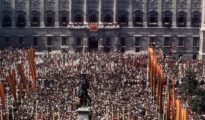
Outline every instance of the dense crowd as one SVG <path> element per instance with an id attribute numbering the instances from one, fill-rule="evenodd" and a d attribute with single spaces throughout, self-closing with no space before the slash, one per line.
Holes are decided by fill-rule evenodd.
<path id="1" fill-rule="evenodd" d="M 116 119 L 119 114 L 121 119 L 124 115 L 127 120 L 129 116 L 135 120 L 153 120 L 158 119 L 159 115 L 148 87 L 147 76 L 147 55 L 112 53 L 103 53 L 99 52 L 93 53 L 66 53 L 60 52 L 52 53 L 44 52 L 40 53 L 36 53 L 37 90 L 32 93 L 30 97 L 26 96 L 19 100 L 21 104 L 18 109 L 13 115 L 15 119 L 19 120 L 20 119 L 28 120 L 35 119 L 43 119 L 41 118 L 49 119 L 72 120 L 78 119 L 76 111 L 79 100 L 78 96 L 80 87 L 80 74 L 85 73 L 90 86 L 88 93 L 91 98 L 91 112 L 93 120 L 111 119 L 113 113 Z M 158 62 L 162 65 L 165 72 L 165 79 L 174 79 L 180 83 L 180 77 L 184 77 L 184 70 L 190 67 L 196 71 L 198 79 L 199 79 L 201 83 L 205 74 L 204 67 L 204 61 L 187 59 L 176 59 L 168 57 L 163 60 L 161 55 Z M 1 82 L 6 80 L 4 75 L 9 68 L 15 68 L 16 63 L 23 63 L 25 67 L 25 74 L 28 67 L 25 56 L 25 50 L 1 50 L 0 55 L 1 62 L 0 69 L 1 73 L 0 78 Z M 11 95 L 7 95 L 7 99 L 11 98 Z M 190 117 L 194 113 L 190 113 Z M 16 77 L 18 83 L 18 77 Z"/>

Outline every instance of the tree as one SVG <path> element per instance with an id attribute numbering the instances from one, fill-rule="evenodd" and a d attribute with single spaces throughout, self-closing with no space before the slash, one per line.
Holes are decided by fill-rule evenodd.
<path id="1" fill-rule="evenodd" d="M 182 82 L 181 86 L 182 92 L 183 92 L 187 95 L 188 95 L 192 96 L 194 92 L 198 86 L 198 81 L 196 80 L 196 76 L 195 72 L 191 69 L 187 69 L 185 73 L 185 77 L 181 79 L 183 80 L 181 80 Z"/>
<path id="2" fill-rule="evenodd" d="M 182 80 L 181 89 L 183 93 L 189 97 L 187 98 L 192 98 L 190 99 L 189 99 L 190 107 L 192 111 L 199 112 L 205 112 L 205 90 L 199 86 L 198 81 L 197 81 L 195 72 L 191 69 L 187 69 L 185 75 L 184 79 L 183 77 Z"/>

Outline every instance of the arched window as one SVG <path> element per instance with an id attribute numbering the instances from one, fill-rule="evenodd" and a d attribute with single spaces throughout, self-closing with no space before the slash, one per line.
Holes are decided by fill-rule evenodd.
<path id="1" fill-rule="evenodd" d="M 155 11 L 150 11 L 148 14 L 148 26 L 151 27 L 157 27 L 158 25 L 158 13 Z"/>
<path id="2" fill-rule="evenodd" d="M 82 14 L 78 13 L 79 14 L 76 14 L 74 18 L 74 22 L 82 23 L 83 22 L 83 18 Z"/>
<path id="3" fill-rule="evenodd" d="M 11 15 L 10 17 L 11 13 L 6 11 L 4 13 L 3 11 L 2 23 L 2 27 L 11 27 L 12 25 L 12 21 L 11 23 L 12 19 L 11 21 Z"/>
<path id="4" fill-rule="evenodd" d="M 194 11 L 192 14 L 191 23 L 192 27 L 200 27 L 201 21 L 201 13 L 197 11 Z"/>
<path id="5" fill-rule="evenodd" d="M 103 20 L 103 22 L 108 23 L 114 22 L 113 21 L 113 16 L 111 12 L 105 12 Z"/>
<path id="6" fill-rule="evenodd" d="M 60 26 L 67 26 L 68 22 L 68 12 L 66 11 L 61 11 L 59 16 L 60 18 L 59 17 L 60 21 Z"/>
<path id="7" fill-rule="evenodd" d="M 36 27 L 36 26 L 40 26 L 40 12 L 36 11 L 32 11 L 31 14 L 31 16 L 30 20 L 31 26 Z"/>
<path id="8" fill-rule="evenodd" d="M 180 27 L 186 27 L 187 18 L 187 14 L 184 12 L 182 11 L 178 13 L 177 18 L 177 26 Z"/>
<path id="9" fill-rule="evenodd" d="M 162 21 L 164 27 L 171 27 L 172 25 L 172 12 L 168 11 L 164 11 L 166 12 L 163 12 L 163 16 Z"/>
<path id="10" fill-rule="evenodd" d="M 97 13 L 92 13 L 89 15 L 88 22 L 97 22 L 98 20 Z"/>
<path id="11" fill-rule="evenodd" d="M 17 13 L 16 24 L 17 27 L 25 27 L 26 25 L 26 18 L 25 17 L 26 13 L 22 11 L 18 11 Z"/>
<path id="12" fill-rule="evenodd" d="M 128 12 L 124 11 L 120 12 L 119 11 L 118 22 L 121 26 L 128 26 Z"/>
<path id="13" fill-rule="evenodd" d="M 137 27 L 142 27 L 143 25 L 143 12 L 139 10 L 138 10 L 134 12 L 133 21 L 133 25 Z"/>
<path id="14" fill-rule="evenodd" d="M 54 26 L 55 24 L 55 13 L 52 11 L 46 11 L 45 18 L 45 26 L 46 26 L 50 27 L 48 26 Z"/>

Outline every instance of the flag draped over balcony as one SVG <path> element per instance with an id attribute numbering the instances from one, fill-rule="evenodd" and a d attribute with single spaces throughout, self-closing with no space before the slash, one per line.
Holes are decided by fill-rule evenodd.
<path id="1" fill-rule="evenodd" d="M 98 27 L 97 23 L 89 23 L 88 28 L 89 26 L 89 31 L 94 32 L 98 31 Z"/>

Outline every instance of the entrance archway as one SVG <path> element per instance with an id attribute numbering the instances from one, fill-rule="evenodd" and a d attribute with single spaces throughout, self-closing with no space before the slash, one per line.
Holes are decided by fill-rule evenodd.
<path id="1" fill-rule="evenodd" d="M 98 40 L 96 36 L 91 36 L 93 37 L 89 37 L 88 46 L 89 51 L 97 51 L 98 49 Z"/>

